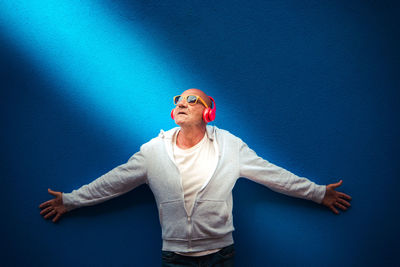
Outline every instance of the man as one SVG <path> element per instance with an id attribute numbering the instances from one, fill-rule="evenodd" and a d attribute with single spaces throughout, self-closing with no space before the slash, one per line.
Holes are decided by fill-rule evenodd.
<path id="1" fill-rule="evenodd" d="M 301 178 L 260 158 L 240 139 L 225 131 L 212 126 L 207 126 L 208 122 L 214 120 L 216 109 L 214 99 L 197 89 L 189 89 L 174 98 L 175 107 L 170 114 L 179 126 L 166 132 L 162 131 L 159 136 L 142 145 L 139 152 L 133 155 L 127 163 L 119 166 L 87 185 L 67 194 L 50 190 L 48 192 L 56 197 L 40 205 L 42 215 L 47 219 L 53 217 L 54 223 L 67 211 L 83 206 L 93 205 L 123 194 L 144 183 L 149 185 L 157 202 L 162 230 L 163 247 L 162 256 L 163 266 L 184 266 L 201 263 L 210 266 L 233 266 L 233 258 L 234 252 L 232 234 L 233 230 L 232 213 L 232 190 L 238 177 L 244 177 L 264 185 L 278 192 L 297 197 L 312 200 L 328 207 L 338 215 L 337 207 L 345 211 L 350 205 L 350 196 L 335 190 L 343 181 L 325 186 L 318 185 L 305 178 Z"/>

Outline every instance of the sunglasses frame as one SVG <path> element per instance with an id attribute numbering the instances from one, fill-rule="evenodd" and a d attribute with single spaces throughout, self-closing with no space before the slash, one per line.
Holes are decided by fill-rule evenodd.
<path id="1" fill-rule="evenodd" d="M 203 99 L 199 96 L 192 94 L 184 96 L 181 95 L 178 95 L 173 97 L 173 101 L 174 105 L 178 105 L 178 103 L 184 99 L 185 99 L 186 102 L 190 105 L 194 105 L 198 103 L 198 101 L 199 99 L 201 103 L 207 108 L 208 108 L 208 106 Z M 189 103 L 187 100 L 189 96 L 193 96 L 196 97 L 196 101 L 193 103 Z M 182 98 L 179 102 L 175 103 L 175 99 L 177 98 L 180 97 Z"/>

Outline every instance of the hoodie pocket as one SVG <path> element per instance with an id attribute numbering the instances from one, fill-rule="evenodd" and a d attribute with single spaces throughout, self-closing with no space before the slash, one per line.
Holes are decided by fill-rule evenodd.
<path id="1" fill-rule="evenodd" d="M 187 231 L 186 212 L 184 208 L 183 200 L 176 200 L 174 201 L 164 202 L 159 204 L 159 213 L 160 221 L 162 229 L 162 238 L 165 240 L 187 240 Z"/>
<path id="2" fill-rule="evenodd" d="M 192 214 L 193 222 L 193 233 L 192 235 L 193 239 L 199 239 L 217 237 L 223 236 L 234 230 L 232 223 L 232 218 L 231 211 L 228 207 L 225 201 L 221 200 L 198 200 L 195 205 L 193 215 Z"/>

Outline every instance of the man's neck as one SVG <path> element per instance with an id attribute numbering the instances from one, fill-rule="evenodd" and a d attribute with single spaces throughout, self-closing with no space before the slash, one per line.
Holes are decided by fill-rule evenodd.
<path id="1" fill-rule="evenodd" d="M 194 146 L 195 145 L 201 141 L 206 131 L 206 126 L 204 125 L 203 127 L 203 125 L 199 127 L 181 127 L 181 128 L 178 134 L 176 141 L 177 146 L 182 149 L 187 149 Z"/>

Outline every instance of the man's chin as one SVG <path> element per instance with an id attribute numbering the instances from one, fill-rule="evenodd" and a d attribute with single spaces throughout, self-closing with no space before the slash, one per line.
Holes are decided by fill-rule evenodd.
<path id="1" fill-rule="evenodd" d="M 184 126 L 188 127 L 186 126 L 191 126 L 194 124 L 186 120 L 182 119 L 177 119 L 176 118 L 175 123 L 181 127 L 186 127 Z"/>
<path id="2" fill-rule="evenodd" d="M 179 118 L 175 118 L 175 123 L 180 126 L 185 125 L 185 121 Z"/>
<path id="3" fill-rule="evenodd" d="M 177 114 L 175 117 L 175 121 L 177 124 L 182 123 L 187 123 L 189 118 L 187 114 L 186 114 L 180 113 L 182 114 Z"/>

